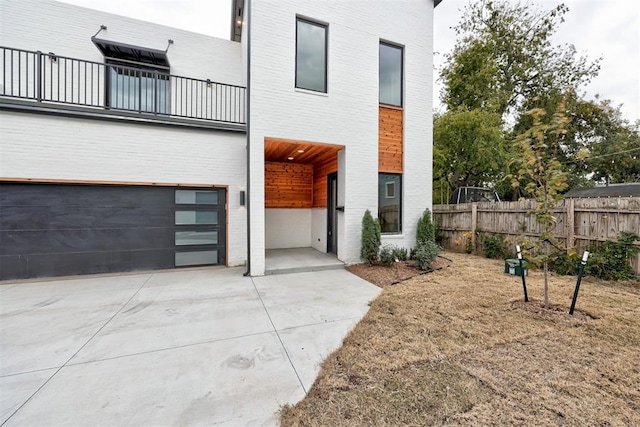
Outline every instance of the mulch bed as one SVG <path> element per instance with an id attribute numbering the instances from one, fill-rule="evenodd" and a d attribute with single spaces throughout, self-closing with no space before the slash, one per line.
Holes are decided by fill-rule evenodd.
<path id="1" fill-rule="evenodd" d="M 445 268 L 451 265 L 454 261 L 442 256 L 438 256 L 433 262 L 431 266 L 431 270 L 424 271 L 420 269 L 414 261 L 398 261 L 390 266 L 362 264 L 356 264 L 347 267 L 348 271 L 382 288 L 400 283 L 413 277 Z"/>

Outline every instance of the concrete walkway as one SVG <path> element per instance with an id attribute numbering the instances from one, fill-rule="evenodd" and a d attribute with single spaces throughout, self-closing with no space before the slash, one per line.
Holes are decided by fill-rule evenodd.
<path id="1" fill-rule="evenodd" d="M 23 425 L 218 425 L 241 426 L 277 425 L 279 407 L 299 401 L 313 384 L 322 360 L 340 345 L 344 337 L 368 310 L 368 302 L 377 296 L 380 289 L 343 270 L 313 272 L 255 278 L 242 277 L 242 268 L 209 268 L 130 275 L 77 278 L 62 280 L 0 285 L 0 425 Z"/>

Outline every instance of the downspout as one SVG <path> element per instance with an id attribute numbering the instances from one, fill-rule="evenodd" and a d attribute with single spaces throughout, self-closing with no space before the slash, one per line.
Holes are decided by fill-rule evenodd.
<path id="1" fill-rule="evenodd" d="M 250 151 L 251 153 L 250 126 L 251 80 L 251 20 L 251 0 L 246 0 L 247 2 L 245 9 L 248 25 L 246 30 L 247 42 L 246 99 L 246 174 L 247 180 L 246 187 L 247 195 L 246 199 L 247 217 L 247 270 L 243 275 L 248 277 L 251 273 L 251 203 L 250 180 L 251 174 Z"/>

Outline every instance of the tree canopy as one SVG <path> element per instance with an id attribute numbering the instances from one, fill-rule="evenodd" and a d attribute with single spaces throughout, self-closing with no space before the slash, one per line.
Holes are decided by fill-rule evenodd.
<path id="1" fill-rule="evenodd" d="M 567 120 L 563 137 L 547 141 L 547 148 L 568 178 L 568 187 L 593 185 L 593 181 L 626 182 L 640 179 L 639 124 L 631 125 L 623 119 L 619 109 L 606 100 L 587 100 L 582 93 L 585 86 L 599 73 L 600 59 L 592 61 L 580 55 L 572 45 L 553 45 L 552 38 L 569 10 L 563 3 L 550 10 L 543 10 L 534 4 L 500 0 L 473 1 L 465 8 L 462 20 L 455 28 L 458 38 L 454 50 L 449 54 L 441 74 L 444 85 L 441 97 L 448 110 L 434 118 L 434 180 L 448 183 L 448 187 L 494 185 L 502 197 L 517 197 L 525 193 L 526 181 L 518 188 L 512 188 L 505 176 L 514 174 L 514 163 L 507 160 L 521 156 L 521 146 L 517 142 L 518 135 L 526 134 L 539 120 L 538 126 L 550 125 L 556 114 L 562 114 Z"/>

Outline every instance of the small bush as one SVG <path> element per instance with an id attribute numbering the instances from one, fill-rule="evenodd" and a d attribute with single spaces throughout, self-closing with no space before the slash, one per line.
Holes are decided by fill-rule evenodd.
<path id="1" fill-rule="evenodd" d="M 393 250 L 392 254 L 394 259 L 396 259 L 400 261 L 406 261 L 408 258 L 408 250 L 405 248 L 398 247 L 394 247 Z"/>
<path id="2" fill-rule="evenodd" d="M 394 246 L 388 245 L 383 245 L 381 249 L 380 250 L 379 257 L 379 261 L 381 265 L 388 266 L 392 265 L 395 261 L 395 256 L 393 255 L 394 251 L 396 248 Z"/>
<path id="3" fill-rule="evenodd" d="M 362 261 L 368 262 L 370 265 L 374 263 L 378 260 L 378 255 L 381 242 L 380 232 L 381 233 L 379 222 L 373 218 L 370 211 L 366 210 L 362 220 L 361 254 Z"/>
<path id="4" fill-rule="evenodd" d="M 413 250 L 411 254 L 413 260 L 417 261 L 418 265 L 421 270 L 430 270 L 432 261 L 436 258 L 438 253 L 443 249 L 433 241 L 427 241 L 419 245 Z"/>
<path id="5" fill-rule="evenodd" d="M 577 275 L 579 271 L 580 258 L 577 253 L 573 253 L 570 255 L 564 252 L 553 255 L 549 267 L 550 269 L 560 275 Z"/>
<path id="6" fill-rule="evenodd" d="M 496 259 L 504 259 L 508 257 L 509 253 L 505 243 L 505 237 L 501 234 L 481 234 L 481 239 L 484 253 L 487 258 Z"/>
<path id="7" fill-rule="evenodd" d="M 636 240 L 640 240 L 640 235 L 628 232 L 621 232 L 618 237 L 617 241 L 608 240 L 599 245 L 593 245 L 588 248 L 590 256 L 584 271 L 588 274 L 606 280 L 616 280 L 633 279 L 634 273 L 629 261 L 640 252 L 640 248 L 633 244 Z"/>
<path id="8" fill-rule="evenodd" d="M 430 209 L 426 209 L 423 214 L 421 218 L 418 220 L 416 236 L 416 246 L 419 246 L 427 242 L 431 242 L 435 243 L 435 227 L 432 222 Z"/>

